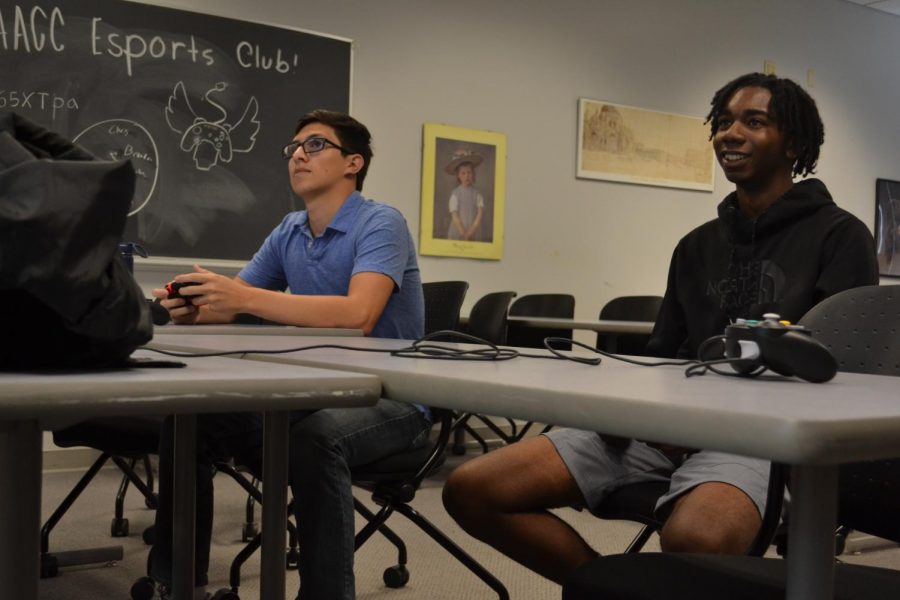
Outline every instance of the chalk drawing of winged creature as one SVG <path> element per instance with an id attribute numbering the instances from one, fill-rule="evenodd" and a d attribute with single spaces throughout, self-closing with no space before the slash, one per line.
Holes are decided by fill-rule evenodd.
<path id="1" fill-rule="evenodd" d="M 252 95 L 242 115 L 238 120 L 229 122 L 227 110 L 210 95 L 223 92 L 227 87 L 227 83 L 219 82 L 205 92 L 197 106 L 203 110 L 196 111 L 192 106 L 183 82 L 179 81 L 174 87 L 166 105 L 165 114 L 166 120 L 170 128 L 177 133 L 182 134 L 179 147 L 184 151 L 192 154 L 197 170 L 210 171 L 219 161 L 226 163 L 231 161 L 235 152 L 248 152 L 253 148 L 260 126 L 258 118 L 259 106 L 256 97 Z"/>

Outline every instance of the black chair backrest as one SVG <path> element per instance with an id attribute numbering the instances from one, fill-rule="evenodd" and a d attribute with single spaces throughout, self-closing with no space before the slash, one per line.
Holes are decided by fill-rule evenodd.
<path id="1" fill-rule="evenodd" d="M 830 297 L 815 306 L 799 322 L 810 329 L 814 337 L 828 347 L 837 360 L 840 371 L 883 375 L 900 376 L 900 286 L 865 286 L 844 291 Z M 841 465 L 839 484 L 839 524 L 877 536 L 900 541 L 900 519 L 895 518 L 900 504 L 900 459 Z"/>
<path id="2" fill-rule="evenodd" d="M 470 311 L 466 333 L 471 335 L 499 345 L 506 344 L 507 332 L 507 314 L 511 300 L 516 296 L 516 292 L 506 291 L 486 294 L 475 303 Z"/>
<path id="3" fill-rule="evenodd" d="M 510 307 L 509 316 L 529 316 L 555 318 L 566 318 L 570 319 L 574 317 L 575 297 L 568 294 L 530 294 L 518 298 Z M 551 329 L 537 328 L 510 324 L 507 337 L 507 344 L 511 346 L 539 348 L 544 348 L 543 340 L 547 337 L 558 337 L 572 339 L 572 329 Z M 561 349 L 570 349 L 572 345 L 555 345 Z"/>
<path id="4" fill-rule="evenodd" d="M 599 320 L 646 321 L 656 321 L 663 298 L 659 296 L 645 295 L 647 296 L 623 296 L 615 298 L 606 303 L 601 310 L 599 316 Z M 650 338 L 650 334 L 606 334 L 598 332 L 596 345 L 598 349 L 613 353 L 640 356 L 646 355 L 645 350 Z"/>
<path id="5" fill-rule="evenodd" d="M 813 337 L 828 347 L 837 360 L 839 371 L 900 376 L 900 286 L 865 286 L 844 291 L 827 298 L 808 311 L 799 322 L 811 330 Z"/>
<path id="6" fill-rule="evenodd" d="M 440 281 L 423 283 L 425 314 L 425 324 L 424 333 L 427 334 L 442 330 L 450 330 L 457 331 L 459 327 L 459 315 L 469 284 L 464 281 Z"/>

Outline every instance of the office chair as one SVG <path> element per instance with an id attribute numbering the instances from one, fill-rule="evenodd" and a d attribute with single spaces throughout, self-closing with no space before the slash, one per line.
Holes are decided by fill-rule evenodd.
<path id="1" fill-rule="evenodd" d="M 663 299 L 661 296 L 649 296 L 623 296 L 614 298 L 604 305 L 599 314 L 599 320 L 646 321 L 655 322 Z M 637 356 L 645 356 L 645 350 L 650 338 L 650 334 L 614 334 L 597 332 L 596 348 L 611 353 Z"/>
<path id="2" fill-rule="evenodd" d="M 439 429 L 434 442 L 417 449 L 395 454 L 371 463 L 350 468 L 353 485 L 372 493 L 372 501 L 381 508 L 375 514 L 354 497 L 354 509 L 368 521 L 356 535 L 355 548 L 360 548 L 377 530 L 396 547 L 398 554 L 397 564 L 386 568 L 383 574 L 384 585 L 393 588 L 403 587 L 409 580 L 406 545 L 400 537 L 385 524 L 393 512 L 402 513 L 496 592 L 501 600 L 506 600 L 510 597 L 503 584 L 410 505 L 423 480 L 439 470 L 445 460 L 445 455 L 453 424 L 451 411 L 432 407 L 432 414 Z M 239 600 L 240 568 L 261 544 L 260 534 L 256 534 L 234 559 L 230 568 L 229 587 L 219 590 L 213 596 L 213 600 Z M 261 503 L 263 495 L 245 475 L 227 463 L 216 467 L 232 477 Z M 239 462 L 247 467 L 250 473 L 260 473 L 262 456 L 260 451 L 250 456 L 240 457 Z M 289 538 L 291 546 L 288 552 L 288 568 L 296 568 L 296 530 L 289 521 Z"/>
<path id="3" fill-rule="evenodd" d="M 567 294 L 529 294 L 516 299 L 509 308 L 509 316 L 527 316 L 570 319 L 574 317 L 575 301 L 574 296 Z M 548 329 L 531 327 L 510 323 L 507 338 L 507 344 L 511 346 L 535 348 L 545 348 L 543 340 L 548 337 L 558 337 L 572 339 L 572 329 Z M 571 349 L 570 345 L 559 345 L 554 347 L 566 350 Z"/>
<path id="4" fill-rule="evenodd" d="M 498 345 L 503 345 L 507 343 L 507 317 L 510 304 L 517 292 L 507 291 L 489 293 L 479 299 L 473 306 L 470 313 L 465 331 L 471 335 Z"/>
<path id="5" fill-rule="evenodd" d="M 111 536 L 124 537 L 129 535 L 129 520 L 124 517 L 124 498 L 129 485 L 133 483 L 143 495 L 147 508 L 156 509 L 158 496 L 153 492 L 154 482 L 148 455 L 158 452 L 160 419 L 149 417 L 109 417 L 92 419 L 53 432 L 54 443 L 61 447 L 89 447 L 101 451 L 100 455 L 46 521 L 41 530 L 41 578 L 56 577 L 59 567 L 119 561 L 124 557 L 122 545 L 71 551 L 51 553 L 49 547 L 49 534 L 108 460 L 112 460 L 124 474 L 115 501 L 115 513 L 111 523 Z M 142 463 L 146 476 L 146 482 L 134 471 L 137 462 Z"/>
<path id="6" fill-rule="evenodd" d="M 488 293 L 478 300 L 472 307 L 465 330 L 468 334 L 498 345 L 506 345 L 508 324 L 507 317 L 509 306 L 517 292 L 510 291 Z M 485 417 L 472 413 L 464 413 L 457 415 L 454 425 L 454 436 L 451 451 L 456 455 L 463 455 L 466 451 L 464 439 L 466 432 L 478 442 L 484 454 L 489 450 L 485 439 L 471 427 L 468 422 L 473 417 L 477 418 L 497 432 L 504 433 L 495 424 Z"/>
<path id="7" fill-rule="evenodd" d="M 218 590 L 211 596 L 211 600 L 240 600 L 238 593 L 241 580 L 241 567 L 261 546 L 262 537 L 257 525 L 253 520 L 252 504 L 262 504 L 262 492 L 259 487 L 263 465 L 263 447 L 259 445 L 240 450 L 240 454 L 214 461 L 215 473 L 224 473 L 229 476 L 248 493 L 248 499 L 246 521 L 243 526 L 241 539 L 245 544 L 232 561 L 229 570 L 229 587 Z M 288 519 L 287 523 L 288 543 L 286 554 L 286 569 L 297 569 L 299 555 L 296 528 L 291 521 L 293 504 L 289 503 L 287 509 Z M 131 586 L 130 594 L 131 600 L 153 600 L 155 596 L 156 582 L 152 577 L 146 575 L 137 579 Z M 148 556 L 146 572 L 150 572 L 150 556 Z"/>
<path id="8" fill-rule="evenodd" d="M 599 558 L 581 566 L 563 586 L 562 600 L 588 600 L 602 597 L 607 600 L 656 600 L 660 598 L 675 600 L 702 597 L 742 600 L 783 600 L 786 589 L 786 561 L 755 556 L 663 553 L 613 555 Z M 858 530 L 900 543 L 900 522 L 896 518 L 896 510 L 900 503 L 900 460 L 887 460 L 841 466 L 838 488 L 838 522 Z M 869 600 L 900 597 L 900 572 L 894 570 L 837 563 L 834 575 L 834 597 L 843 600 Z"/>
<path id="9" fill-rule="evenodd" d="M 441 281 L 441 282 L 422 283 L 424 298 L 425 316 L 424 333 L 427 334 L 443 330 L 458 331 L 460 311 L 469 285 L 464 281 Z"/>
<path id="10" fill-rule="evenodd" d="M 529 294 L 516 299 L 509 308 L 509 316 L 528 316 L 573 319 L 576 299 L 571 294 Z M 545 349 L 544 339 L 548 337 L 572 339 L 573 329 L 545 329 L 510 323 L 507 338 L 507 346 Z M 504 443 L 509 444 L 521 440 L 533 426 L 533 422 L 526 422 L 520 429 L 514 420 L 508 419 L 512 430 L 508 434 L 484 417 L 480 417 L 485 423 Z M 553 347 L 562 350 L 571 350 L 571 343 L 556 343 Z M 549 431 L 554 426 L 550 424 L 544 426 L 543 432 Z"/>
<path id="11" fill-rule="evenodd" d="M 754 557 L 660 553 L 619 555 L 599 558 L 578 569 L 563 588 L 563 600 L 580 600 L 599 597 L 611 599 L 647 600 L 663 597 L 676 599 L 697 597 L 700 588 L 708 597 L 783 599 L 785 594 L 786 566 L 783 560 Z M 813 336 L 828 347 L 837 360 L 841 371 L 885 375 L 900 376 L 900 288 L 893 286 L 866 286 L 837 293 L 814 307 L 799 321 L 813 332 Z M 838 523 L 842 526 L 900 542 L 900 522 L 895 515 L 900 502 L 900 460 L 883 460 L 843 465 L 839 468 L 838 497 Z M 835 572 L 835 597 L 844 599 L 900 597 L 900 573 L 892 570 L 837 564 Z"/>
<path id="12" fill-rule="evenodd" d="M 816 305 L 799 322 L 812 331 L 814 337 L 827 346 L 838 361 L 839 371 L 870 374 L 900 376 L 900 345 L 895 342 L 900 324 L 898 304 L 900 300 L 900 291 L 892 286 L 865 286 L 837 294 Z M 840 525 L 836 532 L 836 555 L 842 554 L 848 534 L 853 530 L 846 525 Z M 787 551 L 786 527 L 782 528 L 775 538 L 779 554 L 785 555 Z M 865 469 L 862 465 L 857 465 L 854 472 L 858 475 Z"/>
<path id="13" fill-rule="evenodd" d="M 356 549 L 365 543 L 376 530 L 384 531 L 385 523 L 394 511 L 404 515 L 495 591 L 501 600 L 508 600 L 509 594 L 501 582 L 410 505 L 424 478 L 437 471 L 444 462 L 446 449 L 453 426 L 452 411 L 436 408 L 431 408 L 435 423 L 440 425 L 437 436 L 432 445 L 391 456 L 350 470 L 354 485 L 371 492 L 373 502 L 381 508 L 374 514 L 360 503 L 355 501 L 356 510 L 367 519 L 368 523 L 356 534 Z M 386 585 L 393 588 L 402 587 L 410 579 L 406 564 L 406 549 L 399 537 L 394 540 L 387 536 L 398 547 L 398 564 L 386 569 L 383 577 Z"/>

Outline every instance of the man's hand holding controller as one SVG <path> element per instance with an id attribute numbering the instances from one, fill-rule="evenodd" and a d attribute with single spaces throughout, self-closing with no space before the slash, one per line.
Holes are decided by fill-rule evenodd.
<path id="1" fill-rule="evenodd" d="M 195 324 L 200 314 L 200 307 L 193 302 L 199 296 L 201 292 L 193 293 L 190 287 L 200 285 L 201 281 L 191 281 L 187 279 L 195 274 L 183 274 L 177 276 L 162 288 L 153 289 L 153 295 L 160 300 L 160 304 L 168 311 L 174 324 Z M 195 265 L 194 269 L 199 273 L 211 273 Z"/>
<path id="2" fill-rule="evenodd" d="M 194 265 L 194 273 L 179 274 L 163 288 L 153 290 L 154 296 L 161 299 L 161 305 L 167 309 L 176 324 L 196 324 L 201 315 L 204 323 L 230 323 L 238 313 L 248 312 L 252 294 L 263 292 L 244 283 L 240 279 L 223 276 Z"/>

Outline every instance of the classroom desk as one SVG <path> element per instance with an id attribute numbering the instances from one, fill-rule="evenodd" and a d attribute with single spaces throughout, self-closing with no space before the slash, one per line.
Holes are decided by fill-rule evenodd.
<path id="1" fill-rule="evenodd" d="M 265 411 L 264 476 L 269 490 L 284 490 L 284 494 L 265 494 L 262 524 L 264 535 L 261 577 L 261 599 L 285 599 L 284 557 L 286 516 L 288 414 L 291 409 L 331 406 L 362 406 L 374 404 L 380 396 L 380 383 L 376 377 L 351 373 L 226 358 L 183 359 L 187 368 L 138 368 L 89 371 L 0 372 L 0 579 L 3 597 L 19 600 L 36 600 L 38 596 L 42 430 L 53 429 L 92 417 L 126 415 L 176 415 L 175 529 L 173 589 L 175 600 L 193 597 L 195 444 L 196 413 L 235 411 Z M 135 356 L 161 357 L 141 349 Z"/>
<path id="2" fill-rule="evenodd" d="M 636 321 L 556 318 L 528 316 L 508 316 L 507 320 L 509 324 L 548 329 L 568 329 L 591 330 L 599 333 L 620 334 L 651 334 L 654 325 L 654 321 Z M 460 324 L 465 325 L 468 321 L 468 317 L 460 317 Z"/>
<path id="3" fill-rule="evenodd" d="M 654 325 L 653 321 L 637 321 L 582 319 L 573 319 L 525 316 L 508 316 L 508 323 L 536 328 L 553 329 L 571 329 L 590 330 L 601 333 L 620 334 L 648 334 L 652 332 Z"/>
<path id="4" fill-rule="evenodd" d="M 730 378 L 713 374 L 685 379 L 682 367 L 641 367 L 607 359 L 598 368 L 569 362 L 520 358 L 503 362 L 449 362 L 441 360 L 413 359 L 335 349 L 322 349 L 285 355 L 248 355 L 255 359 L 374 373 L 382 379 L 384 397 L 410 402 L 422 402 L 455 410 L 507 416 L 692 447 L 709 448 L 770 459 L 793 465 L 792 485 L 791 552 L 788 558 L 788 599 L 825 599 L 833 595 L 833 533 L 836 520 L 837 465 L 853 461 L 900 456 L 900 404 L 897 400 L 897 378 L 843 373 L 827 384 L 813 384 L 794 379 L 764 376 L 756 379 Z M 218 350 L 241 348 L 275 349 L 295 346 L 295 340 L 273 337 L 191 336 L 169 336 L 153 343 L 157 346 Z M 352 337 L 339 343 L 360 348 L 400 348 L 407 342 Z M 309 337 L 308 344 L 335 342 Z"/>
<path id="5" fill-rule="evenodd" d="M 359 337 L 363 336 L 362 330 L 355 329 L 298 327 L 281 325 L 228 324 L 194 325 L 182 325 L 168 324 L 154 327 L 154 335 L 188 334 L 245 335 L 258 335 L 340 337 Z"/>

